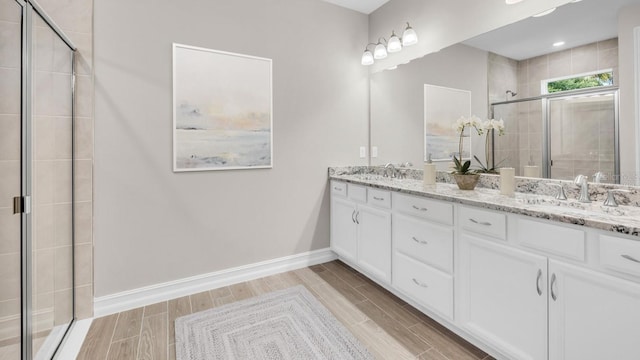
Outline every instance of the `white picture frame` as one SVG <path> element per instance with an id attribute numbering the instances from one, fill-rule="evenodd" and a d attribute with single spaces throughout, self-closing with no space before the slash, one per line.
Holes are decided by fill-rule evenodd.
<path id="1" fill-rule="evenodd" d="M 273 110 L 272 59 L 265 58 L 173 43 L 173 172 L 224 170 L 263 169 L 273 167 Z"/>

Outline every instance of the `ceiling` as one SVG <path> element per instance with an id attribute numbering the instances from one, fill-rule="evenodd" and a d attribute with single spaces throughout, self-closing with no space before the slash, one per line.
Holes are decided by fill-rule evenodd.
<path id="1" fill-rule="evenodd" d="M 370 14 L 390 0 L 323 0 L 336 5 L 354 10 L 366 14 Z"/>
<path id="2" fill-rule="evenodd" d="M 629 4 L 640 4 L 640 0 L 584 0 L 579 2 L 567 4 L 558 8 L 551 14 L 537 18 L 531 17 L 521 21 L 478 36 L 463 42 L 465 44 L 517 60 L 521 60 L 599 41 L 617 37 L 617 19 L 620 8 Z M 553 43 L 564 41 L 564 46 L 554 47 Z"/>

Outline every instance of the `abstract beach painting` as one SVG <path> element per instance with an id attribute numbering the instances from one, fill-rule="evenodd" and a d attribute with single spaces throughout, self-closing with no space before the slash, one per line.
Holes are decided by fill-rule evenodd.
<path id="1" fill-rule="evenodd" d="M 195 47 L 173 43 L 173 127 L 173 167 L 175 172 L 192 171 L 271 168 L 273 151 L 272 118 L 272 60 L 268 59 Z"/>
<path id="2" fill-rule="evenodd" d="M 459 134 L 452 127 L 456 120 L 462 116 L 469 118 L 471 111 L 471 93 L 470 91 L 425 84 L 424 87 L 424 105 L 425 157 L 425 161 L 429 158 L 430 153 L 433 161 L 451 161 L 453 156 L 458 154 L 459 148 Z M 463 159 L 471 159 L 471 139 L 466 128 L 463 140 Z"/>

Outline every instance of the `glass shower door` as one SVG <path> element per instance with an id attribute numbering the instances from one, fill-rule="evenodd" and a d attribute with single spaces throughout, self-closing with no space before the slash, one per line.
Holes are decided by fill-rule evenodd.
<path id="1" fill-rule="evenodd" d="M 21 358 L 21 218 L 19 214 L 14 214 L 13 198 L 21 194 L 21 30 L 22 7 L 17 4 L 15 0 L 0 0 L 0 130 L 0 360 L 16 360 Z"/>
<path id="2" fill-rule="evenodd" d="M 32 170 L 31 183 L 32 208 L 31 259 L 32 282 L 31 286 L 31 318 L 32 354 L 35 359 L 49 359 L 57 349 L 73 318 L 73 224 L 72 219 L 73 189 L 72 185 L 73 173 L 73 52 L 37 12 L 33 10 L 30 24 L 31 30 L 32 67 L 30 81 L 32 85 L 29 124 L 31 136 L 31 154 L 29 166 Z"/>
<path id="3" fill-rule="evenodd" d="M 549 120 L 550 178 L 572 180 L 579 174 L 586 175 L 592 182 L 596 173 L 602 173 L 601 182 L 612 183 L 617 183 L 616 146 L 616 92 L 554 99 L 549 100 Z"/>

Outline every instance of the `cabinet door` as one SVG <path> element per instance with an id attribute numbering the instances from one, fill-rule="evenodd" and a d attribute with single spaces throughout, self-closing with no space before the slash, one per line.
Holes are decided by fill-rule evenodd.
<path id="1" fill-rule="evenodd" d="M 547 258 L 501 245 L 463 232 L 460 236 L 458 290 L 456 297 L 458 312 L 456 316 L 460 325 L 474 335 L 499 349 L 513 359 L 547 359 L 547 292 L 546 288 L 547 266 Z"/>
<path id="2" fill-rule="evenodd" d="M 358 265 L 378 279 L 388 283 L 391 281 L 391 214 L 387 211 L 375 209 L 365 206 L 359 206 L 356 219 L 359 224 L 358 233 Z"/>
<path id="3" fill-rule="evenodd" d="M 623 360 L 640 359 L 640 285 L 631 282 L 552 260 L 549 263 L 550 285 L 549 314 L 549 360 L 592 360 L 610 359 Z"/>
<path id="4" fill-rule="evenodd" d="M 355 220 L 356 210 L 356 205 L 347 200 L 336 197 L 332 197 L 331 204 L 331 249 L 340 256 L 350 261 L 355 262 L 357 257 L 357 229 Z"/>

